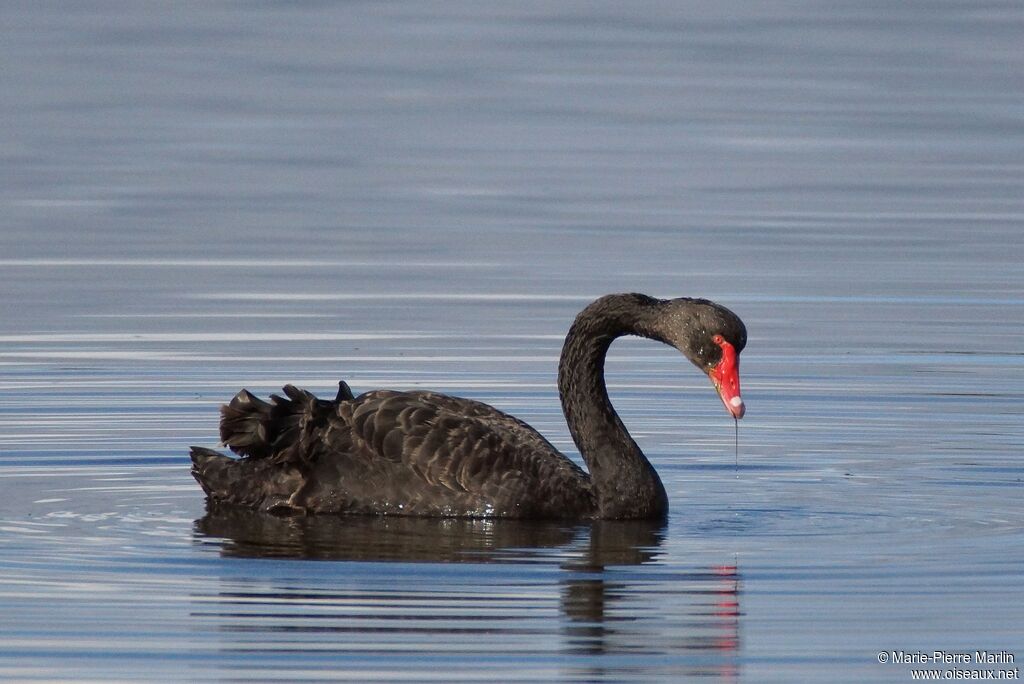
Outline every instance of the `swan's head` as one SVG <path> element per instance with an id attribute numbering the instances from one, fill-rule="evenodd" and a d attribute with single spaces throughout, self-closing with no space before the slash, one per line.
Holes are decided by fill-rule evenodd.
<path id="1" fill-rule="evenodd" d="M 691 362 L 709 376 L 728 412 L 736 419 L 742 418 L 745 412 L 745 405 L 740 393 L 739 370 L 739 355 L 746 345 L 747 335 L 743 322 L 729 309 L 708 300 L 682 298 L 667 301 L 661 321 L 661 336 L 664 341 L 680 350 Z"/>

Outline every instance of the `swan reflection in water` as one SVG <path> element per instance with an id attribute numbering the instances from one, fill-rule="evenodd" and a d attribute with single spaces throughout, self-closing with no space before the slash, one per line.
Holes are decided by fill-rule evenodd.
<path id="1" fill-rule="evenodd" d="M 535 657 L 542 671 L 596 679 L 623 676 L 710 676 L 726 682 L 738 678 L 739 574 L 734 563 L 708 568 L 667 564 L 664 548 L 666 525 L 659 521 L 595 521 L 584 523 L 506 520 L 352 516 L 280 516 L 211 503 L 207 515 L 195 522 L 195 543 L 214 548 L 224 558 L 353 561 L 358 565 L 303 567 L 277 563 L 231 567 L 214 593 L 197 594 L 197 613 L 216 621 L 229 649 L 258 647 L 257 635 L 276 645 L 285 634 L 294 653 L 309 647 L 320 659 L 332 651 L 323 635 L 331 634 L 346 659 L 363 652 L 368 676 L 376 665 L 371 654 L 398 649 L 405 665 L 414 669 L 416 653 L 427 659 L 420 667 L 436 667 L 439 652 L 467 666 L 485 656 L 518 654 L 526 668 Z"/>

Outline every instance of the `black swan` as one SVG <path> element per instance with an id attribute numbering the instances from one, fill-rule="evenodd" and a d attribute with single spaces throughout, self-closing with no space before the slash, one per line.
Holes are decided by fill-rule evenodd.
<path id="1" fill-rule="evenodd" d="M 220 436 L 223 443 L 243 458 L 234 459 L 206 448 L 192 447 L 193 474 L 212 502 L 234 504 L 283 514 L 344 513 L 426 516 L 597 519 L 664 518 L 668 510 L 667 494 L 655 470 L 625 428 L 608 399 L 604 378 L 605 355 L 612 341 L 622 335 L 639 335 L 673 346 L 710 377 L 731 417 L 742 418 L 745 408 L 739 389 L 738 356 L 746 344 L 745 324 L 727 308 L 706 300 L 685 298 L 662 300 L 639 294 L 614 294 L 599 298 L 578 314 L 565 339 L 559 364 L 558 383 L 562 406 L 573 439 L 589 469 L 589 475 L 558 451 L 541 434 L 523 422 L 481 402 L 425 391 L 371 391 L 355 397 L 343 381 L 335 400 L 327 402 L 291 385 L 268 403 L 243 390 L 221 409 Z"/>

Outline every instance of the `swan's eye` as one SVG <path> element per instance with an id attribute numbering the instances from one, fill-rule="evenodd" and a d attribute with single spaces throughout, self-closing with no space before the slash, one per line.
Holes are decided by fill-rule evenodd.
<path id="1" fill-rule="evenodd" d="M 723 336 L 719 334 L 717 334 L 712 337 L 712 341 L 717 345 L 719 345 L 723 344 L 725 340 Z"/>

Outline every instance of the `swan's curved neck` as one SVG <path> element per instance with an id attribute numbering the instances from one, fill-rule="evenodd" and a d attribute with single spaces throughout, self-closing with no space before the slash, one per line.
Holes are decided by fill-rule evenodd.
<path id="1" fill-rule="evenodd" d="M 566 338 L 559 363 L 559 388 L 563 409 L 572 437 L 588 467 L 597 496 L 600 518 L 644 518 L 663 517 L 667 512 L 667 495 L 656 472 L 625 428 L 609 399 L 604 378 L 605 357 L 612 340 L 630 334 L 657 339 L 656 322 L 662 302 L 644 295 L 628 294 L 602 297 L 579 313 Z"/>

